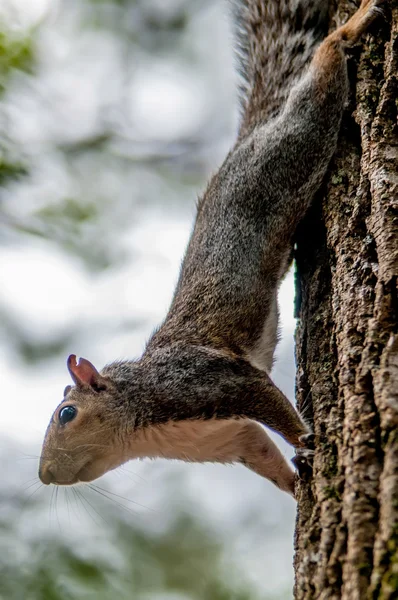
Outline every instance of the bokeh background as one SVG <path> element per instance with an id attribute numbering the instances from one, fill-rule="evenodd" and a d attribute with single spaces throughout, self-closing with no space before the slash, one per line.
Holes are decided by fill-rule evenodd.
<path id="1" fill-rule="evenodd" d="M 287 600 L 291 598 L 295 502 L 263 479 L 240 466 L 196 465 L 162 461 L 135 461 L 99 479 L 97 491 L 81 486 L 70 488 L 43 487 L 37 477 L 38 456 L 46 425 L 69 380 L 65 362 L 70 352 L 88 358 L 99 368 L 113 359 L 138 357 L 150 333 L 165 315 L 195 214 L 195 201 L 234 139 L 239 116 L 231 25 L 227 0 L 2 0 L 0 7 L 0 437 L 0 600 Z M 291 274 L 281 288 L 282 337 L 273 377 L 288 396 L 293 397 L 293 287 Z M 287 458 L 293 453 L 280 442 Z"/>

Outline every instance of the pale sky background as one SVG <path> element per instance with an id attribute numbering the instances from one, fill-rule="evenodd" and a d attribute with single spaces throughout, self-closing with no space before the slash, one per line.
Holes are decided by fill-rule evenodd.
<path id="1" fill-rule="evenodd" d="M 166 200 L 161 204 L 141 207 L 132 223 L 117 237 L 118 249 L 131 258 L 99 274 L 91 274 L 79 260 L 46 241 L 32 237 L 2 247 L 0 255 L 0 300 L 36 339 L 74 328 L 82 333 L 67 352 L 88 358 L 98 369 L 114 359 L 139 357 L 152 330 L 165 317 L 194 218 L 195 198 L 192 194 L 183 210 L 169 209 Z M 59 158 L 45 151 L 52 139 L 71 140 L 94 128 L 100 88 L 110 103 L 122 84 L 120 73 L 114 71 L 114 63 L 120 52 L 117 40 L 97 38 L 94 34 L 73 39 L 74 12 L 61 22 L 56 17 L 62 0 L 3 0 L 0 17 L 11 21 L 15 29 L 28 27 L 46 17 L 47 23 L 42 36 L 40 73 L 33 84 L 19 74 L 14 85 L 26 85 L 26 95 L 17 94 L 4 102 L 3 110 L 15 138 L 23 140 L 26 153 L 36 159 L 34 179 L 5 194 L 4 202 L 17 217 L 70 189 L 72 194 L 74 184 Z M 169 505 L 159 490 L 163 475 L 175 472 L 183 475 L 184 489 L 194 508 L 226 536 L 226 553 L 239 553 L 239 559 L 260 589 L 277 592 L 292 581 L 292 541 L 295 513 L 294 500 L 245 468 L 158 462 L 151 464 L 134 462 L 129 465 L 134 473 L 145 476 L 146 481 L 134 486 L 134 500 L 158 511 L 156 517 L 146 509 L 137 513 L 144 524 L 159 527 L 176 498 L 169 498 Z M 213 172 L 232 141 L 237 118 L 235 84 L 229 26 L 222 3 L 215 1 L 214 6 L 195 22 L 196 50 L 202 57 L 200 77 L 195 78 L 177 57 L 161 57 L 150 63 L 138 62 L 125 99 L 125 118 L 137 141 L 164 140 L 183 137 L 215 111 L 220 115 L 220 134 L 204 158 Z M 10 484 L 17 486 L 37 473 L 36 461 L 17 462 L 24 451 L 38 454 L 45 429 L 66 385 L 70 383 L 65 361 L 57 357 L 38 366 L 29 367 L 20 363 L 3 338 L 0 342 L 1 404 L 0 441 L 12 472 Z M 282 285 L 279 298 L 281 316 L 282 338 L 277 351 L 281 358 L 274 371 L 274 379 L 291 399 L 294 383 L 293 356 L 293 278 L 291 272 Z M 273 529 L 272 540 L 262 539 L 261 553 L 250 538 L 240 531 L 239 538 L 234 536 L 235 527 L 250 515 L 250 505 L 263 506 L 262 524 Z M 95 167 L 87 175 L 86 185 L 95 192 L 105 186 L 117 189 L 112 173 L 95 171 Z M 131 493 L 131 481 L 115 473 L 104 477 L 116 490 Z M 133 333 L 114 326 L 132 319 L 139 324 Z M 68 529 L 64 534 L 76 540 L 92 523 L 77 531 Z M 51 527 L 51 517 L 39 524 L 44 533 Z M 44 94 L 49 88 L 56 101 L 50 106 Z M 168 195 L 169 191 L 152 182 L 156 193 Z M 294 454 L 275 436 L 288 458 Z M 106 532 L 96 534 L 105 544 Z M 139 186 L 132 173 L 131 186 Z M 265 572 L 264 551 L 267 556 Z"/>

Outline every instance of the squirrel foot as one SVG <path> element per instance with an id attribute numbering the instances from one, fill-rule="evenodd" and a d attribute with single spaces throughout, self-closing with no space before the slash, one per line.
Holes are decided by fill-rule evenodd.
<path id="1" fill-rule="evenodd" d="M 385 17 L 385 10 L 382 4 L 385 4 L 385 0 L 362 0 L 360 7 L 346 23 L 329 36 L 330 39 L 335 39 L 344 43 L 345 46 L 349 47 L 356 44 L 361 36 L 375 19 L 380 16 Z"/>

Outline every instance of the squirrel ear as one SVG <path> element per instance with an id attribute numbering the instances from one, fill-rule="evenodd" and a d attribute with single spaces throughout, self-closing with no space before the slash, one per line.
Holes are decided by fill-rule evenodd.
<path id="1" fill-rule="evenodd" d="M 79 386 L 88 385 L 97 390 L 103 388 L 102 381 L 103 379 L 96 369 L 93 364 L 86 359 L 80 358 L 78 364 L 76 360 L 76 355 L 70 355 L 67 361 L 67 367 L 75 384 Z"/>

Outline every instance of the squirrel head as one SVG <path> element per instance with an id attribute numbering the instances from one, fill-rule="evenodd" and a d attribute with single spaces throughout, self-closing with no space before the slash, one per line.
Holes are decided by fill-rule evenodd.
<path id="1" fill-rule="evenodd" d="M 54 412 L 46 432 L 40 460 L 39 477 L 44 484 L 71 485 L 75 483 L 92 481 L 106 472 L 117 467 L 127 460 L 123 453 L 123 444 L 120 438 L 122 417 L 120 403 L 116 400 L 121 396 L 111 378 L 100 374 L 92 363 L 82 357 L 77 363 L 75 354 L 68 357 L 67 365 L 75 385 L 65 387 L 64 398 Z"/>

